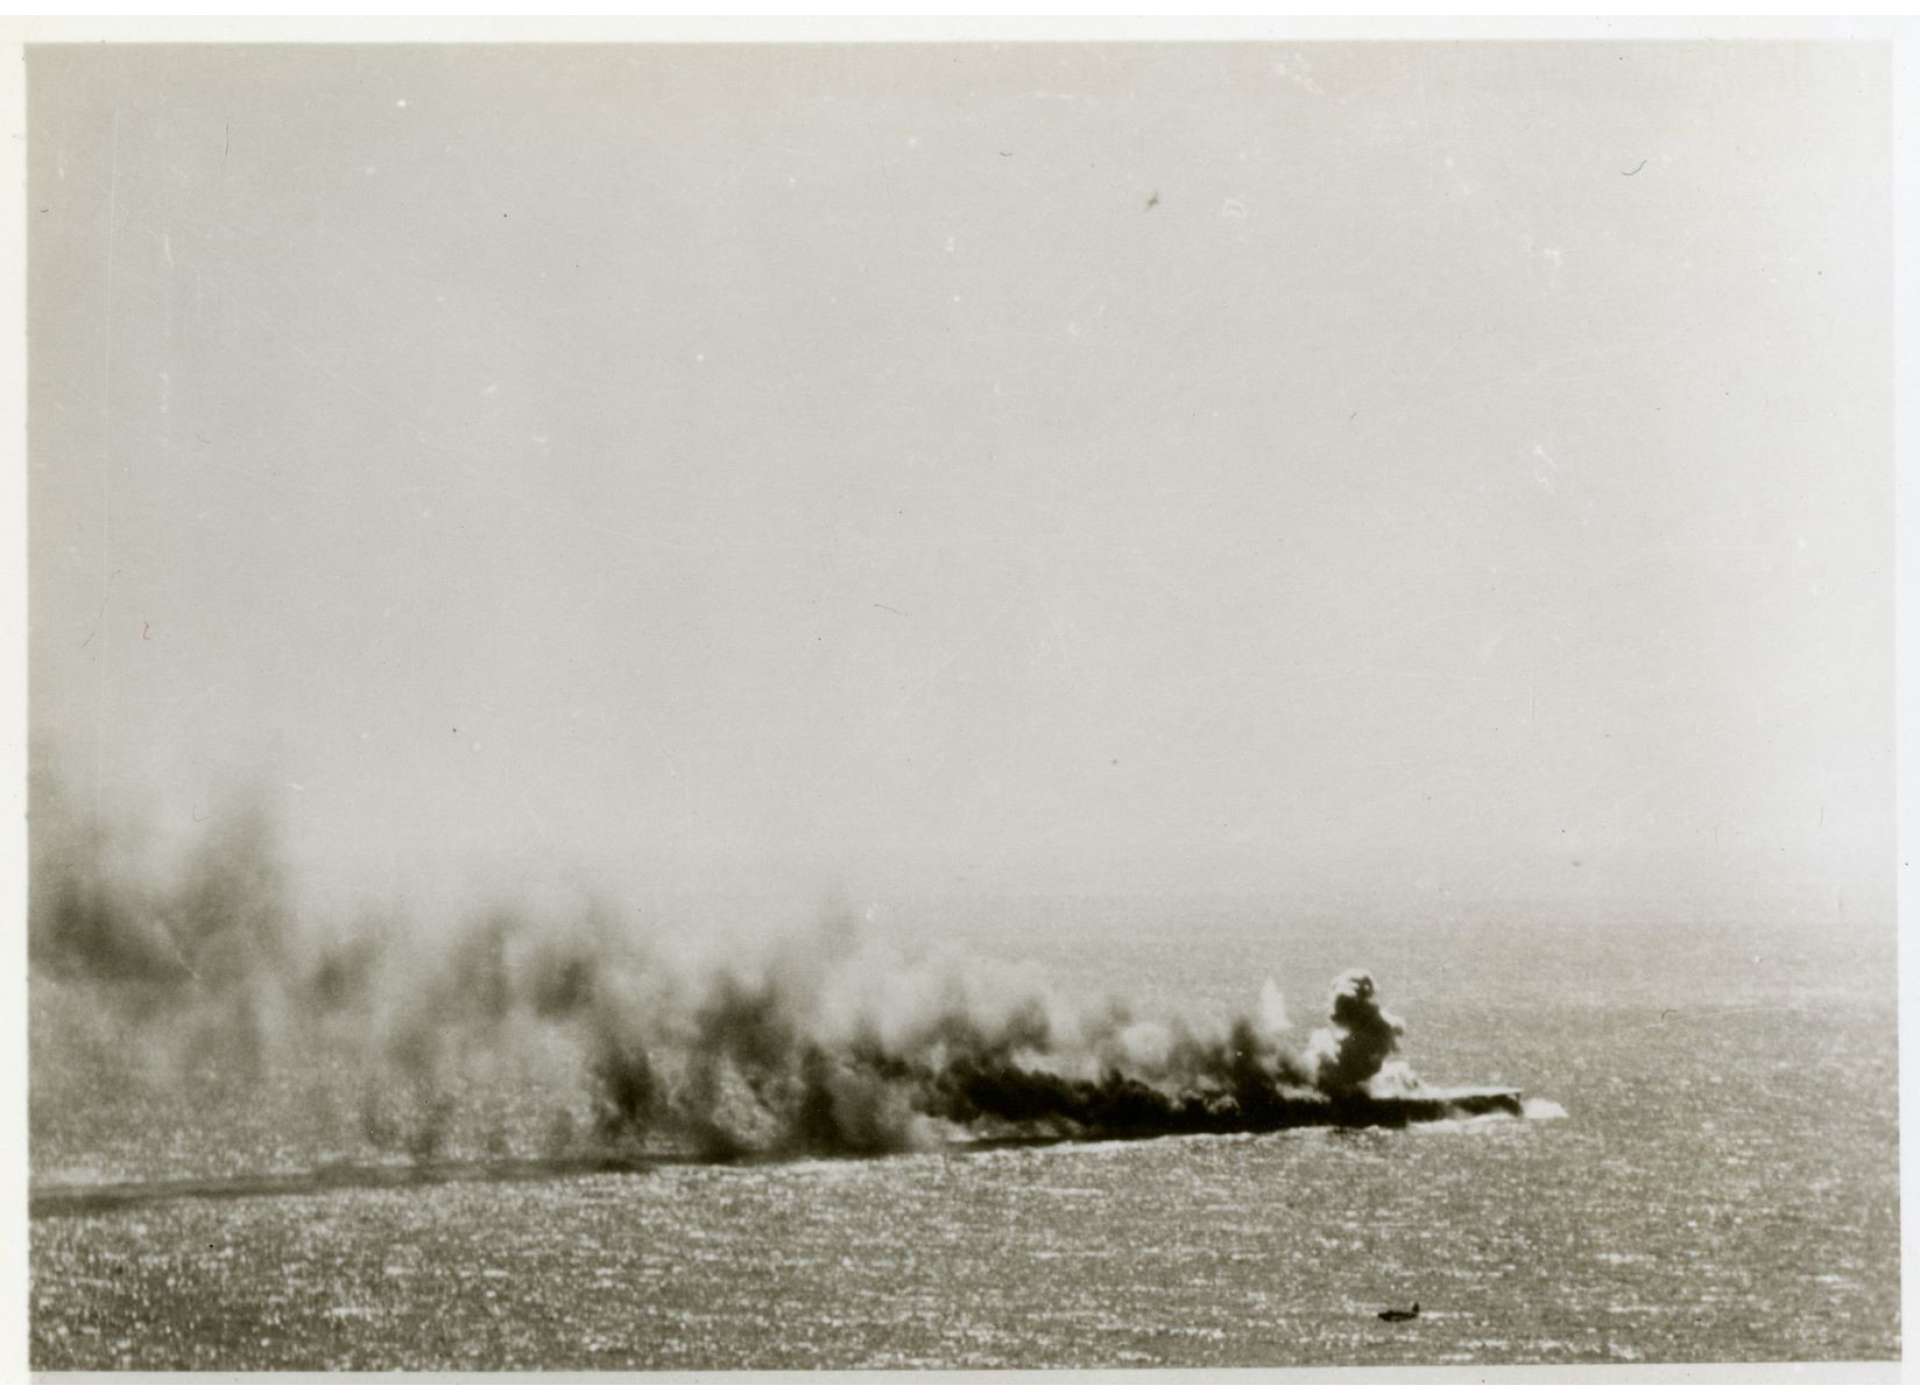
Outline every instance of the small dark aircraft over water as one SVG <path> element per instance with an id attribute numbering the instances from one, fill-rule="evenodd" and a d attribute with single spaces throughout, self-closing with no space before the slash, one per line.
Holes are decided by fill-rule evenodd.
<path id="1" fill-rule="evenodd" d="M 1382 1320 L 1392 1322 L 1399 1322 L 1417 1320 L 1420 1315 L 1420 1304 L 1416 1301 L 1413 1305 L 1411 1310 L 1391 1309 L 1381 1310 L 1377 1316 Z"/>

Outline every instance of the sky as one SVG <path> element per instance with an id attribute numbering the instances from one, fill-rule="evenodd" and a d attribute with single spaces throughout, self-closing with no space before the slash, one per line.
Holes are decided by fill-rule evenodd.
<path id="1" fill-rule="evenodd" d="M 1886 49 L 1867 44 L 1373 44 L 37 49 L 29 53 L 30 699 L 36 747 L 73 801 L 182 839 L 250 786 L 272 793 L 301 866 L 375 884 L 441 871 L 554 869 L 683 893 L 744 887 L 935 899 L 951 894 L 1249 897 L 1284 912 L 1490 909 L 1887 920 L 1893 907 L 1892 281 Z"/>

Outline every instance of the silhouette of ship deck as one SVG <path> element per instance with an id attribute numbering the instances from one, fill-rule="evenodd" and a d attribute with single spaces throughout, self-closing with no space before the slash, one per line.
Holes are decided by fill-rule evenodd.
<path id="1" fill-rule="evenodd" d="M 1454 1119 L 1498 1115 L 1523 1116 L 1522 1091 L 1502 1086 L 1423 1090 L 1399 1096 L 1337 1098 L 1327 1101 L 1333 1126 L 1371 1126 L 1396 1127 Z"/>
<path id="2" fill-rule="evenodd" d="M 1105 1141 L 1194 1135 L 1261 1134 L 1313 1128 L 1355 1129 L 1396 1128 L 1489 1116 L 1524 1117 L 1522 1091 L 1504 1086 L 1416 1090 L 1391 1096 L 1284 1094 L 1249 1103 L 1199 1100 L 1131 1102 L 1121 1095 L 1101 1099 L 1083 1119 L 1064 1114 L 1040 1132 L 987 1132 L 967 1145 L 976 1150 L 1013 1146 L 1041 1146 L 1074 1141 Z"/>

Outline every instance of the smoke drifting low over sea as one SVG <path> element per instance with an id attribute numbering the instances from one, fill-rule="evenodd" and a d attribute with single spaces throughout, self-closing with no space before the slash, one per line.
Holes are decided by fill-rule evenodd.
<path id="1" fill-rule="evenodd" d="M 1076 1005 L 1057 989 L 969 957 L 915 958 L 845 915 L 743 953 L 692 949 L 585 900 L 572 915 L 489 907 L 436 934 L 392 917 L 366 916 L 340 930 L 303 917 L 278 854 L 272 817 L 259 806 L 219 821 L 169 874 L 141 873 L 117 841 L 56 810 L 35 810 L 30 948 L 35 981 L 74 989 L 119 1036 L 136 1038 L 163 1072 L 265 1074 L 347 1044 L 358 1111 L 350 1131 L 371 1147 L 427 1159 L 448 1152 L 465 1114 L 485 1111 L 463 1087 L 561 1043 L 577 1076 L 571 1107 L 555 1105 L 550 1152 L 690 1152 L 716 1161 L 758 1154 L 886 1153 L 971 1141 L 1257 1130 L 1344 1120 L 1354 1108 L 1419 1088 L 1397 1049 L 1404 1026 L 1381 1006 L 1371 977 L 1355 970 L 1335 980 L 1326 1022 L 1295 1050 L 1279 992 L 1269 980 L 1251 1011 L 1211 1027 L 1139 1018 L 1121 1004 Z"/>

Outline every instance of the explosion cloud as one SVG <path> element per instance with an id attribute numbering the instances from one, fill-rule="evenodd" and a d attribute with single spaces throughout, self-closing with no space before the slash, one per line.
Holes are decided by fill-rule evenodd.
<path id="1" fill-rule="evenodd" d="M 1391 1063 L 1396 1066 L 1396 1088 L 1410 1088 L 1416 1083 L 1405 1066 L 1392 1060 L 1405 1029 L 1403 1021 L 1384 1010 L 1375 999 L 1375 983 L 1367 972 L 1356 970 L 1340 975 L 1333 984 L 1328 1027 L 1316 1030 L 1309 1044 L 1308 1057 L 1313 1084 L 1326 1094 L 1338 1096 L 1364 1093 Z"/>

